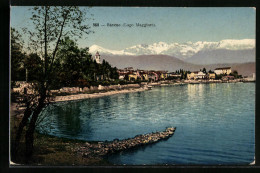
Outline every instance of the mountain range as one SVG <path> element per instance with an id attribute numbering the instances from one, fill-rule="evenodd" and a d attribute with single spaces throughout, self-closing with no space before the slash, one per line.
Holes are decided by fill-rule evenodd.
<path id="1" fill-rule="evenodd" d="M 94 54 L 97 50 L 98 51 L 102 54 L 109 55 L 132 55 L 136 56 L 141 55 L 167 55 L 176 57 L 183 60 L 188 59 L 194 56 L 199 53 L 204 52 L 208 52 L 216 50 L 227 50 L 231 51 L 248 50 L 254 50 L 255 46 L 255 39 L 250 39 L 234 40 L 228 39 L 230 40 L 224 40 L 217 42 L 212 42 L 200 41 L 196 42 L 176 43 L 169 43 L 161 42 L 150 44 L 151 45 L 146 44 L 142 44 L 133 46 L 120 50 L 115 50 L 107 49 L 97 45 L 92 45 L 89 49 L 90 53 Z"/>
<path id="2" fill-rule="evenodd" d="M 204 67 L 208 70 L 213 70 L 218 67 L 224 67 L 229 66 L 234 67 L 233 69 L 239 70 L 239 73 L 243 75 L 249 75 L 255 72 L 255 39 L 251 39 L 233 40 L 229 39 L 216 42 L 207 42 L 203 41 L 180 43 L 169 43 L 161 42 L 150 44 L 142 44 L 133 46 L 120 50 L 112 50 L 96 45 L 92 45 L 89 49 L 90 53 L 94 55 L 97 51 L 101 54 L 101 59 L 104 59 L 114 66 L 118 68 L 132 67 L 136 69 L 153 70 L 163 70 L 174 71 L 180 69 L 180 68 L 192 71 L 201 69 Z"/>
<path id="3" fill-rule="evenodd" d="M 183 69 L 191 71 L 199 71 L 199 70 L 204 68 L 205 67 L 207 71 L 212 70 L 216 68 L 223 67 L 232 67 L 232 70 L 237 70 L 239 74 L 240 74 L 244 76 L 249 76 L 253 74 L 251 73 L 255 73 L 255 62 L 241 63 L 222 63 L 201 65 L 192 63 L 186 62 L 175 57 L 170 56 L 166 55 L 142 55 L 138 56 L 126 55 L 121 56 L 119 55 L 105 55 L 107 56 L 102 56 L 101 60 L 105 59 L 107 61 L 113 66 L 116 66 L 117 68 L 122 69 L 126 67 L 133 67 L 134 69 L 151 70 L 166 70 L 170 72 L 173 72 L 180 69 Z"/>

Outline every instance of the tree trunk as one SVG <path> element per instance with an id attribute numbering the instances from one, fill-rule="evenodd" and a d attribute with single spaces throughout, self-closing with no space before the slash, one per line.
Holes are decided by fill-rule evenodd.
<path id="1" fill-rule="evenodd" d="M 16 133 L 16 136 L 14 146 L 14 155 L 15 157 L 18 151 L 19 145 L 20 147 L 20 141 L 23 130 L 27 123 L 30 116 L 32 112 L 30 108 L 27 107 L 24 113 L 23 119 L 22 120 L 19 125 L 18 129 Z"/>
<path id="2" fill-rule="evenodd" d="M 39 103 L 39 104 L 36 109 L 33 113 L 32 117 L 29 124 L 28 130 L 26 132 L 26 137 L 25 135 L 26 143 L 26 155 L 27 157 L 31 157 L 31 156 L 33 152 L 34 135 L 35 128 L 36 126 L 36 122 L 40 113 L 42 110 L 44 106 L 44 104 L 43 103 Z"/>
<path id="3" fill-rule="evenodd" d="M 44 100 L 45 102 L 46 96 L 46 90 L 44 89 L 40 98 L 39 99 L 39 103 L 38 105 L 33 112 L 29 125 L 28 129 L 27 129 L 25 137 L 26 143 L 26 157 L 30 158 L 33 152 L 34 135 L 35 128 L 36 126 L 36 122 L 38 118 L 38 117 L 45 105 Z"/>

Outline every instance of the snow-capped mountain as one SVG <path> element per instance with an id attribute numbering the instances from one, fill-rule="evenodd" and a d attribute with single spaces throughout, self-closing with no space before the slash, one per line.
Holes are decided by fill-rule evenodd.
<path id="1" fill-rule="evenodd" d="M 177 57 L 181 59 L 186 59 L 191 57 L 199 52 L 205 51 L 218 50 L 243 50 L 254 49 L 255 47 L 255 39 L 250 39 L 234 40 L 229 39 L 225 40 L 222 40 L 218 42 L 212 42 L 200 41 L 196 42 L 176 43 L 169 43 L 161 42 L 150 44 L 151 45 L 143 44 L 137 45 L 126 48 L 122 50 L 114 50 L 106 49 L 97 45 L 94 45 L 90 47 L 90 53 L 94 54 L 98 50 L 101 54 L 114 55 L 166 55 L 173 56 Z"/>
<path id="2" fill-rule="evenodd" d="M 93 45 L 89 48 L 89 52 L 94 55 L 97 51 L 102 54 L 113 55 L 135 55 L 135 54 L 127 52 L 126 52 L 123 50 L 110 50 L 97 45 Z"/>

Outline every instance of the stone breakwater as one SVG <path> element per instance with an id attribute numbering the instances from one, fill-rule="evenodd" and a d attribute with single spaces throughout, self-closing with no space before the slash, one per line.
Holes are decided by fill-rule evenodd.
<path id="1" fill-rule="evenodd" d="M 173 135 L 176 129 L 177 128 L 170 127 L 165 129 L 166 130 L 162 132 L 158 132 L 140 135 L 138 135 L 133 138 L 126 139 L 124 140 L 120 140 L 116 139 L 110 142 L 104 142 L 92 143 L 92 144 L 87 142 L 76 150 L 76 151 L 84 157 L 99 157 L 106 156 L 106 155 L 122 151 L 141 146 L 147 145 L 158 142 L 161 140 L 167 139 Z"/>

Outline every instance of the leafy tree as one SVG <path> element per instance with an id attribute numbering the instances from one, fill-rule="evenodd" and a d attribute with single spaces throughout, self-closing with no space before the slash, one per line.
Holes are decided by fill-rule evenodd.
<path id="1" fill-rule="evenodd" d="M 56 84 L 58 83 L 63 85 L 64 86 L 72 86 L 77 85 L 80 80 L 86 80 L 87 78 L 86 70 L 87 70 L 91 56 L 88 52 L 87 48 L 83 49 L 79 49 L 76 43 L 72 40 L 71 40 L 67 37 L 65 37 L 61 42 L 60 49 L 57 54 L 57 63 L 53 66 L 56 66 L 57 80 Z"/>
<path id="2" fill-rule="evenodd" d="M 124 80 L 129 80 L 129 75 L 127 73 L 124 78 Z"/>
<path id="3" fill-rule="evenodd" d="M 90 33 L 89 26 L 83 23 L 85 20 L 86 15 L 86 11 L 79 8 L 80 7 L 68 6 L 57 7 L 53 6 L 43 6 L 39 7 L 34 7 L 30 10 L 32 15 L 31 20 L 34 26 L 33 30 L 24 29 L 25 34 L 29 34 L 29 38 L 30 42 L 28 50 L 32 52 L 37 54 L 41 59 L 41 70 L 38 70 L 41 74 L 39 78 L 31 85 L 27 87 L 33 91 L 33 93 L 29 95 L 29 94 L 23 96 L 26 107 L 23 118 L 20 123 L 17 132 L 15 142 L 15 153 L 19 146 L 21 135 L 25 126 L 27 126 L 26 131 L 25 137 L 26 145 L 26 156 L 30 157 L 33 151 L 34 135 L 33 135 L 36 127 L 36 123 L 41 112 L 48 105 L 50 98 L 50 87 L 55 80 L 56 76 L 57 59 L 57 53 L 60 48 L 61 42 L 65 37 L 69 37 L 75 40 L 82 37 L 83 33 L 88 34 Z"/>
<path id="4" fill-rule="evenodd" d="M 25 57 L 24 62 L 24 66 L 27 70 L 27 80 L 30 81 L 35 81 L 33 80 L 39 81 L 39 80 L 42 76 L 41 77 L 42 73 L 41 74 L 42 66 L 41 68 L 42 61 L 41 59 L 37 54 L 33 53 L 31 54 L 30 55 Z"/>
<path id="5" fill-rule="evenodd" d="M 234 78 L 241 78 L 242 76 L 238 74 L 237 70 L 235 70 L 231 73 L 229 74 L 232 76 L 234 76 Z"/>
<path id="6" fill-rule="evenodd" d="M 205 66 L 202 71 L 203 73 L 207 73 Z"/>
<path id="7" fill-rule="evenodd" d="M 119 79 L 119 75 L 117 71 L 117 68 L 115 67 L 110 69 L 112 70 L 111 71 L 110 78 L 115 79 Z"/>
<path id="8" fill-rule="evenodd" d="M 25 70 L 24 65 L 25 53 L 22 52 L 23 46 L 23 41 L 22 41 L 20 33 L 13 28 L 11 28 L 11 80 L 14 81 L 25 80 Z"/>

